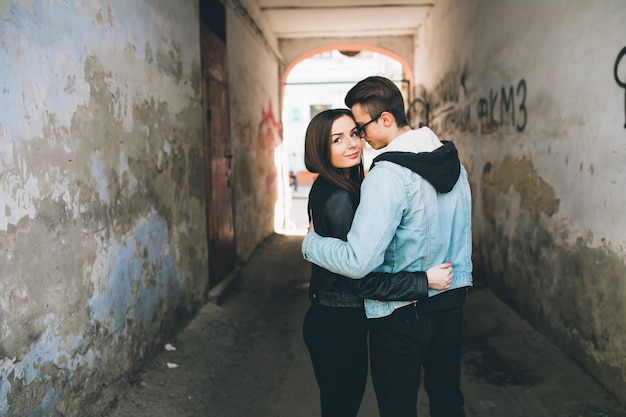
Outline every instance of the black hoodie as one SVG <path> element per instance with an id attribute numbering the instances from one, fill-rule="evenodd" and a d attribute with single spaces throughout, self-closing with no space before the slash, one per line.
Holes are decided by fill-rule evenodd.
<path id="1" fill-rule="evenodd" d="M 417 153 L 392 151 L 382 153 L 375 158 L 369 170 L 373 169 L 376 163 L 382 161 L 389 161 L 410 169 L 425 179 L 440 193 L 446 193 L 450 192 L 456 183 L 460 175 L 460 162 L 457 150 L 452 141 L 442 141 L 442 146 L 430 152 L 423 152 Z"/>

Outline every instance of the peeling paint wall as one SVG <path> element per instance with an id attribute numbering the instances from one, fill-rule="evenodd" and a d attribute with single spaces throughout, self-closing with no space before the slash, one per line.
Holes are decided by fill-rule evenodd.
<path id="1" fill-rule="evenodd" d="M 108 403 L 96 399 L 114 395 L 127 376 L 176 324 L 176 318 L 192 313 L 204 302 L 208 283 L 203 158 L 198 11 L 196 1 L 137 0 L 51 1 L 1 1 L 0 6 L 0 296 L 0 416 L 97 416 Z"/>
<path id="2" fill-rule="evenodd" d="M 471 174 L 473 196 L 476 279 L 486 279 L 531 322 L 571 354 L 619 398 L 626 403 L 626 221 L 622 212 L 626 202 L 626 119 L 626 57 L 626 3 L 618 0 L 598 2 L 554 0 L 549 2 L 478 0 L 463 2 L 444 0 L 438 2 L 420 31 L 416 53 L 416 96 L 429 104 L 429 124 L 445 138 L 454 139 Z"/>
<path id="3" fill-rule="evenodd" d="M 234 218 L 237 254 L 244 260 L 248 259 L 261 242 L 274 232 L 274 212 L 281 194 L 279 176 L 283 157 L 282 134 L 282 127 L 280 119 L 279 86 L 280 75 L 279 70 L 280 57 L 275 53 L 274 44 L 258 34 L 261 29 L 242 17 L 255 14 L 253 9 L 241 10 L 245 7 L 239 3 L 238 8 L 227 8 L 227 38 L 229 85 L 233 147 L 233 182 Z M 269 33 L 267 38 L 272 39 Z"/>

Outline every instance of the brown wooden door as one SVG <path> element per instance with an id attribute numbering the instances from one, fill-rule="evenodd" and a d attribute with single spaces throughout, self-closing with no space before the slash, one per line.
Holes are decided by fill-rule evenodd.
<path id="1" fill-rule="evenodd" d="M 235 260 L 234 232 L 232 208 L 231 167 L 232 156 L 231 149 L 227 77 L 226 44 L 205 23 L 201 22 L 202 89 L 203 97 L 203 107 L 205 116 L 204 129 L 206 192 L 207 203 L 206 207 L 209 257 L 209 286 L 214 286 L 229 272 L 233 269 Z"/>

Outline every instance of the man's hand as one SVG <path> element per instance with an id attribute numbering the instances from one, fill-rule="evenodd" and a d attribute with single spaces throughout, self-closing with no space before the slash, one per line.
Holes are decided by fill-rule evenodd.
<path id="1" fill-rule="evenodd" d="M 453 279 L 453 275 L 452 262 L 441 264 L 433 267 L 426 271 L 427 280 L 429 289 L 440 290 L 444 290 L 449 288 Z"/>

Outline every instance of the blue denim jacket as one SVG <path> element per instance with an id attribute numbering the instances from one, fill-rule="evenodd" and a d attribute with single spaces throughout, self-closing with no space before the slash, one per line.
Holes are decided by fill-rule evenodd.
<path id="1" fill-rule="evenodd" d="M 422 128 L 418 130 L 412 130 L 397 137 L 385 148 L 386 152 L 409 156 L 417 170 L 427 167 L 426 172 L 417 173 L 411 168 L 386 160 L 377 162 L 367 175 L 361 187 L 361 199 L 346 241 L 332 238 L 324 238 L 312 232 L 305 237 L 302 244 L 302 252 L 305 259 L 336 273 L 353 278 L 362 278 L 370 272 L 424 271 L 437 264 L 452 261 L 454 277 L 450 289 L 472 286 L 472 272 L 471 195 L 466 170 L 460 164 L 456 150 L 451 142 L 447 142 L 445 148 L 430 129 Z M 408 301 L 380 301 L 365 299 L 365 312 L 370 319 L 390 315 L 396 308 L 412 303 Z M 441 162 L 442 151 L 450 148 L 454 151 L 445 153 L 447 162 L 457 161 L 457 174 L 450 175 L 449 165 Z M 444 177 L 450 186 L 439 191 L 432 184 Z M 429 290 L 429 298 L 442 291 Z"/>

